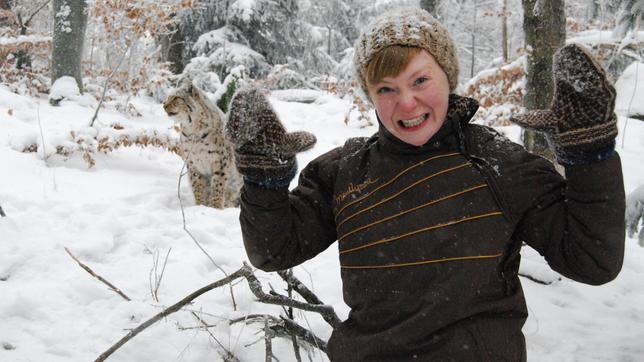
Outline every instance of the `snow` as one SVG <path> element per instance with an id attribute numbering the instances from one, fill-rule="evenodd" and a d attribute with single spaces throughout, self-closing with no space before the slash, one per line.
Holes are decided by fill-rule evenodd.
<path id="1" fill-rule="evenodd" d="M 623 47 L 630 45 L 644 42 L 644 31 L 632 32 L 626 37 L 621 37 L 611 30 L 587 30 L 589 31 L 584 31 L 577 34 L 573 37 L 566 39 L 566 43 L 580 43 L 588 46 L 599 45 L 609 43 L 618 43 Z"/>
<path id="2" fill-rule="evenodd" d="M 64 1 L 60 7 L 59 12 L 55 14 L 55 18 L 57 18 L 57 24 L 61 31 L 67 33 L 72 33 L 71 21 L 69 19 L 71 12 L 71 7 L 66 3 Z"/>
<path id="3" fill-rule="evenodd" d="M 14 45 L 26 43 L 38 44 L 39 43 L 51 42 L 53 38 L 49 36 L 33 35 L 20 35 L 16 37 L 0 37 L 0 46 Z"/>
<path id="4" fill-rule="evenodd" d="M 161 148 L 122 147 L 106 154 L 94 154 L 96 165 L 90 169 L 77 152 L 66 158 L 53 152 L 56 146 L 70 141 L 70 131 L 84 135 L 95 108 L 70 100 L 52 108 L 45 97 L 33 98 L 17 95 L 0 87 L 0 204 L 8 216 L 0 219 L 0 361 L 92 361 L 137 325 L 201 287 L 224 277 L 218 266 L 230 273 L 238 269 L 246 259 L 236 208 L 218 210 L 195 205 L 186 178 L 178 185 L 183 164 L 178 156 Z M 553 283 L 547 286 L 522 279 L 530 314 L 525 329 L 529 361 L 638 361 L 644 356 L 644 283 L 644 248 L 628 237 L 623 271 L 615 281 L 600 287 L 587 286 L 558 277 L 535 252 L 524 247 L 522 272 Z M 260 324 L 228 324 L 227 320 L 253 313 L 281 314 L 281 308 L 257 303 L 244 281 L 234 285 L 235 311 L 227 287 L 209 291 L 184 309 L 163 319 L 132 339 L 110 357 L 109 361 L 219 361 L 220 343 L 243 361 L 264 360 L 264 348 Z M 289 94 L 282 92 L 270 101 L 288 129 L 313 132 L 319 141 L 313 149 L 297 156 L 300 166 L 332 148 L 343 144 L 348 137 L 372 135 L 377 126 L 358 127 L 344 121 L 351 102 L 328 93 L 320 95 L 312 104 L 284 101 Z M 342 300 L 337 250 L 335 246 L 294 270 L 297 276 L 345 319 L 348 311 Z M 97 132 L 132 133 L 155 130 L 172 137 L 172 123 L 159 104 L 143 97 L 132 100 L 144 116 L 136 118 L 102 109 Z M 644 184 L 644 123 L 631 118 L 624 133 L 625 118 L 620 116 L 618 146 L 623 161 L 627 193 Z M 316 314 L 295 313 L 297 321 L 327 339 L 331 328 Z M 64 248 L 131 298 L 128 302 L 80 268 Z M 169 251 L 167 263 L 155 301 L 150 290 L 155 254 L 159 260 L 157 276 Z M 275 339 L 273 350 L 281 361 L 295 361 L 289 340 Z M 284 283 L 273 274 L 256 272 L 266 292 L 270 286 L 283 293 Z M 217 268 L 183 229 L 182 203 L 184 207 L 186 227 L 217 264 Z M 516 126 L 499 127 L 499 131 L 517 141 L 520 133 Z M 190 310 L 215 327 L 209 330 L 218 342 L 202 329 Z M 45 148 L 46 153 L 22 153 L 25 146 L 35 143 Z M 629 89 L 629 82 L 616 86 L 620 97 Z M 314 351 L 312 361 L 326 361 L 326 357 Z M 108 127 L 113 124 L 123 125 L 123 131 Z M 360 117 L 357 111 L 351 112 L 351 119 Z"/>
<path id="5" fill-rule="evenodd" d="M 74 77 L 68 76 L 63 76 L 55 81 L 51 88 L 50 95 L 50 99 L 59 101 L 65 98 L 68 99 L 73 99 L 80 96 L 80 91 L 78 85 Z"/>
<path id="6" fill-rule="evenodd" d="M 627 67 L 617 81 L 615 86 L 620 89 L 616 98 L 616 111 L 624 116 L 629 115 L 639 115 L 644 116 L 644 103 L 637 95 L 641 96 L 644 92 L 644 63 L 634 62 Z"/>
<path id="7" fill-rule="evenodd" d="M 256 0 L 236 0 L 231 6 L 231 10 L 239 16 L 242 20 L 246 22 L 250 21 L 253 15 L 255 10 Z"/>

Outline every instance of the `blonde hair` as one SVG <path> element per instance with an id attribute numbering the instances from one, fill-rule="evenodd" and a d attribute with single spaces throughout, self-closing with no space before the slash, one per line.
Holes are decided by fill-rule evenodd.
<path id="1" fill-rule="evenodd" d="M 377 52 L 367 66 L 366 73 L 366 82 L 369 87 L 379 82 L 386 77 L 396 76 L 402 72 L 416 55 L 422 51 L 422 48 L 411 46 L 391 45 Z"/>

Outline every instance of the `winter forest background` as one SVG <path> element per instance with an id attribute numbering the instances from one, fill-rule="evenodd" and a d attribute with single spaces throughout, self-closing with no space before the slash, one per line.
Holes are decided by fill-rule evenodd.
<path id="1" fill-rule="evenodd" d="M 342 300 L 337 254 L 333 247 L 286 275 L 241 269 L 245 258 L 236 208 L 217 210 L 195 204 L 178 149 L 180 126 L 163 111 L 162 103 L 183 81 L 190 80 L 225 112 L 234 90 L 245 82 L 258 81 L 271 91 L 270 100 L 288 129 L 312 131 L 319 138 L 315 149 L 298 156 L 300 166 L 354 136 L 368 136 L 377 130 L 374 113 L 352 80 L 352 46 L 361 28 L 375 16 L 399 6 L 422 6 L 436 16 L 449 30 L 457 46 L 460 64 L 459 93 L 476 98 L 482 105 L 474 121 L 491 126 L 535 152 L 550 157 L 542 136 L 525 132 L 509 122 L 510 114 L 547 106 L 551 95 L 550 60 L 554 50 L 567 42 L 585 43 L 603 64 L 617 87 L 618 147 L 623 163 L 628 197 L 626 259 L 621 276 L 605 286 L 591 287 L 574 283 L 552 272 L 538 254 L 524 247 L 521 275 L 531 315 L 524 329 L 530 361 L 644 361 L 644 232 L 640 223 L 644 209 L 644 37 L 644 1 L 638 0 L 129 0 L 0 0 L 0 361 L 93 361 L 128 333 L 185 297 L 189 299 L 105 357 L 117 361 L 327 361 L 323 347 L 337 318 L 343 319 L 348 311 Z M 235 275 L 241 277 L 194 298 L 186 297 L 207 284 Z"/>

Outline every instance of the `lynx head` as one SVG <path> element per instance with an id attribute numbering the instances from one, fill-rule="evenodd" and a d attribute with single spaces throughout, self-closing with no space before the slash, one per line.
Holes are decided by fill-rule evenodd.
<path id="1" fill-rule="evenodd" d="M 166 99 L 163 105 L 164 109 L 168 115 L 180 122 L 182 129 L 199 129 L 209 127 L 212 123 L 212 114 L 216 117 L 219 113 L 213 109 L 214 105 L 206 97 L 200 90 L 189 81 L 186 81 L 172 94 Z"/>

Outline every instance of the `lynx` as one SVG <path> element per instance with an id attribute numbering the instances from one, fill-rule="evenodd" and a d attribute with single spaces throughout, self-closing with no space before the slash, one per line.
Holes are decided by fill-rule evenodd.
<path id="1" fill-rule="evenodd" d="M 190 82 L 186 82 L 166 99 L 163 106 L 167 114 L 180 122 L 181 130 L 180 140 L 182 156 L 187 165 L 193 193 L 197 204 L 218 208 L 238 206 L 239 191 L 242 185 L 242 179 L 235 166 L 233 144 L 226 138 L 224 130 L 225 115 L 196 87 Z"/>

